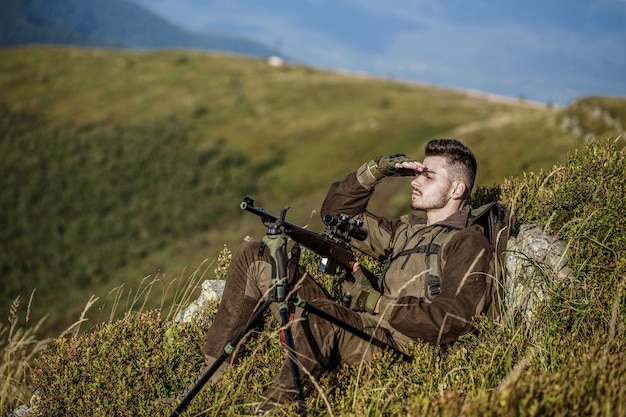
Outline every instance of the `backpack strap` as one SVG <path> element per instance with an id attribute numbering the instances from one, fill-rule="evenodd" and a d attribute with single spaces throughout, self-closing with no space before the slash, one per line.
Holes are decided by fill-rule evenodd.
<path id="1" fill-rule="evenodd" d="M 476 223 L 480 223 L 480 219 L 485 215 L 489 213 L 492 208 L 502 213 L 503 209 L 497 202 L 492 202 L 483 205 L 477 208 L 471 210 L 469 218 L 468 225 Z"/>
<path id="2" fill-rule="evenodd" d="M 392 259 L 396 259 L 402 256 L 406 256 L 405 265 L 408 261 L 410 254 L 425 253 L 425 263 L 427 274 L 425 285 L 425 294 L 427 299 L 431 301 L 441 293 L 441 285 L 442 261 L 441 254 L 443 248 L 458 230 L 450 227 L 442 227 L 440 231 L 432 239 L 429 243 L 421 245 L 419 244 L 409 249 L 400 252 Z"/>
<path id="3" fill-rule="evenodd" d="M 455 229 L 446 227 L 435 236 L 430 244 L 428 245 L 430 250 L 426 252 L 426 268 L 428 272 L 426 283 L 426 297 L 431 301 L 441 293 L 441 287 L 442 259 L 442 249 L 459 229 Z"/>
<path id="4" fill-rule="evenodd" d="M 426 267 L 429 272 L 426 285 L 426 292 L 428 299 L 432 301 L 441 291 L 441 275 L 443 267 L 442 262 L 442 249 L 459 229 L 455 229 L 447 227 L 437 234 L 429 245 L 431 251 L 427 251 L 426 263 Z M 495 212 L 497 221 L 503 222 L 504 209 L 495 202 L 492 202 L 471 210 L 467 225 L 480 224 L 484 228 L 484 218 Z M 489 287 L 479 303 L 480 313 L 491 300 Z M 491 242 L 495 241 L 496 236 L 486 236 Z M 489 279 L 488 286 L 492 285 L 491 280 Z M 488 233 L 494 233 L 490 229 Z"/>
<path id="5" fill-rule="evenodd" d="M 494 251 L 494 256 L 491 267 L 492 269 L 487 277 L 488 288 L 485 299 L 480 301 L 483 303 L 483 313 L 490 317 L 500 319 L 502 312 L 502 305 L 504 297 L 504 283 L 505 275 L 504 266 L 506 262 L 505 256 L 507 249 L 507 244 L 509 237 L 517 234 L 517 222 L 515 218 L 506 208 L 495 202 L 478 207 L 471 211 L 469 224 L 478 224 L 483 230 L 484 234 L 491 244 Z"/>

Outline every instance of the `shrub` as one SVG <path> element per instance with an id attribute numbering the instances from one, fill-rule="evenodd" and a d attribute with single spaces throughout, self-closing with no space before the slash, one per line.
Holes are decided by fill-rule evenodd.
<path id="1" fill-rule="evenodd" d="M 550 283 L 551 296 L 537 312 L 537 337 L 527 338 L 524 327 L 506 326 L 486 318 L 477 319 L 476 330 L 444 349 L 417 342 L 412 349 L 413 363 L 399 362 L 384 352 L 376 356 L 372 362 L 353 365 L 321 376 L 307 401 L 310 415 L 381 416 L 412 415 L 470 416 L 603 415 L 622 415 L 626 410 L 626 364 L 621 358 L 626 342 L 623 337 L 626 312 L 624 240 L 624 219 L 619 215 L 624 194 L 624 150 L 614 141 L 591 143 L 586 152 L 572 154 L 567 163 L 550 171 L 507 180 L 501 189 L 502 199 L 523 222 L 536 222 L 555 235 L 570 242 L 570 263 L 575 273 L 564 282 Z M 196 378 L 204 320 L 172 326 L 162 320 L 158 311 L 149 311 L 124 318 L 77 337 L 57 339 L 38 360 L 32 379 L 40 394 L 35 405 L 47 415 L 166 415 L 175 406 L 153 403 L 157 397 L 170 396 Z M 206 385 L 188 407 L 187 415 L 248 415 L 264 389 L 284 361 L 276 322 L 270 319 L 267 328 L 243 344 L 244 354 L 241 363 L 227 371 L 223 385 Z M 316 272 L 318 256 L 306 251 L 301 263 L 331 290 L 334 278 L 321 276 Z M 277 412 L 296 416 L 296 409 L 284 407 Z M 378 265 L 365 258 L 362 262 L 374 270 Z"/>
<path id="2" fill-rule="evenodd" d="M 110 416 L 150 415 L 154 410 L 153 402 L 156 398 L 172 396 L 192 382 L 191 376 L 201 358 L 200 349 L 203 331 L 197 322 L 169 326 L 155 310 L 136 315 L 128 314 L 121 320 L 100 326 L 95 330 L 76 337 L 62 337 L 53 341 L 45 352 L 37 360 L 33 376 L 34 386 L 38 393 L 34 406 L 49 416 L 87 415 Z"/>
<path id="3" fill-rule="evenodd" d="M 568 264 L 574 267 L 575 275 L 553 289 L 553 298 L 545 308 L 545 321 L 553 332 L 565 332 L 578 331 L 588 336 L 613 326 L 611 310 L 616 299 L 622 296 L 626 271 L 626 223 L 624 219 L 624 197 L 626 193 L 626 151 L 617 141 L 605 140 L 590 143 L 585 152 L 575 152 L 570 155 L 567 163 L 556 167 L 549 172 L 532 173 L 505 181 L 502 190 L 504 202 L 511 207 L 519 220 L 524 223 L 535 223 L 569 244 L 569 255 Z"/>

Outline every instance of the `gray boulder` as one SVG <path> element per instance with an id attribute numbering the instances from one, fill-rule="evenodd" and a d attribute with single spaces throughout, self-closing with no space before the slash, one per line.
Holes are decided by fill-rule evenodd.
<path id="1" fill-rule="evenodd" d="M 529 333 L 532 329 L 536 305 L 547 298 L 547 288 L 554 282 L 560 282 L 570 275 L 572 271 L 566 264 L 568 247 L 567 243 L 547 235 L 536 225 L 521 225 L 518 235 L 509 239 L 507 247 L 506 262 L 505 303 L 505 320 L 510 320 L 514 317 L 522 317 Z"/>

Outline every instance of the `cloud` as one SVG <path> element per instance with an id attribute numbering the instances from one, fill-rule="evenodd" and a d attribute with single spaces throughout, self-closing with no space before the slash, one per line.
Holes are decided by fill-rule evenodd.
<path id="1" fill-rule="evenodd" d="M 333 69 L 345 69 L 454 87 L 481 89 L 505 95 L 521 95 L 543 101 L 564 102 L 573 99 L 572 92 L 612 92 L 626 95 L 626 30 L 624 26 L 626 3 L 618 0 L 527 0 L 523 2 L 502 2 L 494 0 L 391 0 L 387 2 L 376 0 L 274 0 L 268 3 L 249 0 L 214 1 L 198 0 L 135 0 L 162 13 L 178 24 L 193 29 L 236 33 L 280 48 L 281 53 L 309 65 Z"/>

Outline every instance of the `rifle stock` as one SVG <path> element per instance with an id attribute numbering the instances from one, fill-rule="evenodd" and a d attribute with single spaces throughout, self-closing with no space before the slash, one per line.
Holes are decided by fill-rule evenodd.
<path id="1" fill-rule="evenodd" d="M 329 259 L 346 271 L 350 274 L 352 265 L 356 260 L 354 254 L 349 245 L 342 245 L 338 243 L 331 237 L 311 231 L 288 221 L 283 220 L 282 224 L 284 233 L 296 242 L 323 257 Z M 263 223 L 270 222 L 276 222 L 279 217 L 266 211 L 261 208 L 254 206 L 254 198 L 247 196 L 239 206 L 243 209 L 261 217 Z M 378 277 L 366 268 L 359 266 L 372 285 L 378 289 Z"/>

